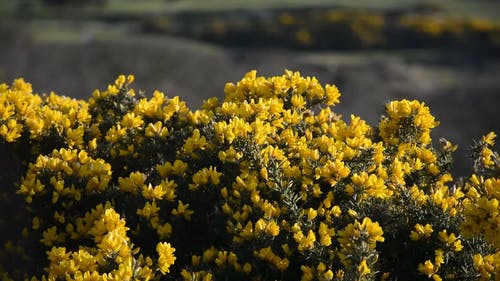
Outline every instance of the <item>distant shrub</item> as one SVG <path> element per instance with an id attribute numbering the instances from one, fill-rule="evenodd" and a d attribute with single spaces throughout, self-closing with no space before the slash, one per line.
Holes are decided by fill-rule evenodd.
<path id="1" fill-rule="evenodd" d="M 46 5 L 54 6 L 58 6 L 77 5 L 89 5 L 96 4 L 101 5 L 105 4 L 108 0 L 42 0 L 42 3 Z"/>
<path id="2" fill-rule="evenodd" d="M 268 11 L 258 14 L 248 11 L 212 12 L 200 12 L 186 13 L 166 19 L 161 17 L 144 20 L 143 27 L 145 31 L 165 33 L 196 38 L 227 45 L 246 46 L 276 46 L 303 49 L 349 49 L 414 48 L 443 48 L 490 55 L 495 55 L 500 48 L 500 24 L 493 20 L 474 18 L 450 16 L 435 7 L 423 5 L 408 11 L 383 11 L 340 8 L 302 9 L 278 11 Z"/>
<path id="3" fill-rule="evenodd" d="M 491 20 L 481 19 L 473 19 L 446 16 L 440 17 L 420 15 L 415 15 L 411 16 L 402 16 L 399 20 L 400 29 L 406 34 L 400 38 L 404 38 L 409 41 L 401 44 L 410 43 L 417 47 L 421 46 L 428 47 L 442 47 L 459 49 L 464 48 L 471 50 L 486 50 L 490 48 L 498 48 L 500 45 L 500 25 Z"/>
<path id="4" fill-rule="evenodd" d="M 500 158 L 493 149 L 495 133 L 488 133 L 472 146 L 473 173 L 466 179 L 455 179 L 450 173 L 455 145 L 444 139 L 433 145 L 430 133 L 438 124 L 424 103 L 405 100 L 389 102 L 378 126 L 372 127 L 355 115 L 345 121 L 332 110 L 341 94 L 334 85 L 322 86 L 315 78 L 303 77 L 297 72 L 286 71 L 284 75 L 266 78 L 251 70 L 237 84 L 227 83 L 225 100 L 208 99 L 199 109 L 192 111 L 177 97 L 168 97 L 156 90 L 149 99 L 132 88 L 133 76 L 121 76 L 104 91 L 96 90 L 87 102 L 61 96 L 34 94 L 30 84 L 18 78 L 11 86 L 0 84 L 0 147 L 9 160 L 1 177 L 0 206 L 11 215 L 2 217 L 0 225 L 3 235 L 0 268 L 3 280 L 256 280 L 496 280 L 500 277 L 500 207 Z"/>

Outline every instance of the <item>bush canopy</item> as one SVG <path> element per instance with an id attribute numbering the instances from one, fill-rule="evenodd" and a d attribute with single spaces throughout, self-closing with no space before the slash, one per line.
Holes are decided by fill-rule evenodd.
<path id="1" fill-rule="evenodd" d="M 378 280 L 500 280 L 500 160 L 493 148 L 496 135 L 488 132 L 471 147 L 471 174 L 465 178 L 454 178 L 450 171 L 456 146 L 445 138 L 432 143 L 431 130 L 439 125 L 424 102 L 404 100 L 388 102 L 378 126 L 371 126 L 355 115 L 345 120 L 333 110 L 341 95 L 334 85 L 321 85 L 314 77 L 302 77 L 299 72 L 286 71 L 282 76 L 262 77 L 252 70 L 238 82 L 225 85 L 225 99 L 210 98 L 198 110 L 190 110 L 183 101 L 156 90 L 149 98 L 132 88 L 133 76 L 120 76 L 104 90 L 96 90 L 88 101 L 76 100 L 53 93 L 41 95 L 34 93 L 30 84 L 21 79 L 0 86 L 0 150 L 2 154 L 0 209 L 4 215 L 0 220 L 1 241 L 0 268 L 2 280 Z"/>

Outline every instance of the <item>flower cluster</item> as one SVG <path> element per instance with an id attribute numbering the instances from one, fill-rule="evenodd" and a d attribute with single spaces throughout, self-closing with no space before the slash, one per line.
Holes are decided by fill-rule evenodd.
<path id="1" fill-rule="evenodd" d="M 496 134 L 491 132 L 473 145 L 472 150 L 474 160 L 474 169 L 475 173 L 465 182 L 464 187 L 467 197 L 464 201 L 464 220 L 461 225 L 461 232 L 464 237 L 479 237 L 489 243 L 492 247 L 486 252 L 479 252 L 474 255 L 474 267 L 480 272 L 481 280 L 500 279 L 500 239 L 499 235 L 500 215 L 500 208 L 499 204 L 500 196 L 500 159 L 498 153 L 492 150 L 495 143 Z"/>
<path id="2" fill-rule="evenodd" d="M 16 159 L 20 178 L 4 184 L 0 200 L 16 212 L 5 229 L 18 234 L 1 240 L 0 265 L 2 279 L 55 280 L 412 280 L 429 278 L 433 280 L 488 280 L 500 277 L 499 205 L 500 159 L 493 149 L 495 134 L 489 133 L 473 146 L 474 171 L 468 179 L 454 179 L 450 172 L 455 145 L 442 138 L 438 144 L 432 142 L 430 131 L 438 125 L 425 103 L 405 100 L 389 102 L 378 127 L 373 127 L 355 115 L 346 121 L 332 110 L 341 95 L 334 85 L 322 85 L 313 77 L 302 77 L 299 72 L 286 71 L 282 76 L 262 77 L 252 70 L 238 82 L 225 85 L 225 100 L 208 99 L 199 109 L 192 111 L 177 97 L 171 98 L 156 90 L 149 98 L 131 88 L 134 76 L 121 76 L 104 91 L 96 90 L 88 101 L 78 101 L 53 94 L 40 96 L 32 93 L 31 85 L 19 79 L 10 86 L 0 85 L 0 142 Z"/>

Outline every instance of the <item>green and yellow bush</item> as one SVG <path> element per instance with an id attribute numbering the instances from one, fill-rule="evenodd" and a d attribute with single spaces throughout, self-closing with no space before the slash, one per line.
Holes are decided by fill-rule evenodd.
<path id="1" fill-rule="evenodd" d="M 500 26 L 497 22 L 487 19 L 446 16 L 412 15 L 407 15 L 399 17 L 397 28 L 405 33 L 399 37 L 407 40 L 406 44 L 410 43 L 417 47 L 423 46 L 426 47 L 447 47 L 457 49 L 464 49 L 476 51 L 488 51 L 488 49 L 497 49 L 500 45 Z M 405 42 L 401 42 L 398 44 L 405 44 Z"/>
<path id="2" fill-rule="evenodd" d="M 54 94 L 40 95 L 34 93 L 30 84 L 18 78 L 10 85 L 0 84 L 0 138 L 3 166 L 0 196 L 3 217 L 0 226 L 3 235 L 0 256 L 1 280 L 426 280 L 500 280 L 500 159 L 493 149 L 495 134 L 490 132 L 472 146 L 472 172 L 468 178 L 454 178 L 450 173 L 455 145 L 445 139 L 432 143 L 431 132 L 438 124 L 425 103 L 405 100 L 389 102 L 378 126 L 371 126 L 355 115 L 345 120 L 333 110 L 341 95 L 334 85 L 321 85 L 316 79 L 288 71 L 281 76 L 265 78 L 251 70 L 239 82 L 226 84 L 224 100 L 208 99 L 199 109 L 192 111 L 177 97 L 169 97 L 157 90 L 148 98 L 132 88 L 133 76 L 121 76 L 104 91 L 96 90 L 88 101 L 81 101 Z"/>
<path id="3" fill-rule="evenodd" d="M 494 56 L 498 55 L 500 48 L 500 22 L 489 19 L 451 15 L 436 7 L 422 10 L 417 8 L 410 9 L 376 10 L 345 8 L 340 7 L 332 8 L 323 7 L 282 10 L 271 10 L 258 14 L 246 11 L 212 12 L 199 12 L 183 13 L 177 16 L 150 18 L 142 22 L 143 31 L 163 33 L 200 39 L 227 45 L 252 46 L 273 46 L 303 49 L 324 49 L 337 50 L 431 48 L 443 49 Z"/>

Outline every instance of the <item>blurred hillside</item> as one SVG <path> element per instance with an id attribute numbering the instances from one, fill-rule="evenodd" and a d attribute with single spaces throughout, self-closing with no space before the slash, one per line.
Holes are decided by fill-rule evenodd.
<path id="1" fill-rule="evenodd" d="M 307 1 L 307 6 L 297 5 L 295 1 L 255 0 L 250 1 L 208 0 L 147 1 L 107 0 L 85 6 L 45 6 L 42 1 L 20 0 L 16 1 L 0 0 L 0 57 L 0 81 L 8 83 L 20 76 L 31 82 L 38 93 L 46 93 L 50 91 L 86 100 L 96 88 L 103 89 L 120 74 L 134 73 L 136 77 L 136 87 L 150 94 L 157 88 L 170 96 L 178 95 L 194 110 L 203 100 L 213 96 L 223 97 L 224 83 L 237 81 L 249 70 L 256 69 L 260 75 L 281 75 L 285 69 L 298 70 L 304 75 L 316 76 L 320 82 L 336 84 L 342 93 L 341 103 L 336 110 L 348 120 L 350 114 L 359 115 L 375 126 L 386 102 L 393 99 L 418 99 L 426 102 L 442 125 L 433 133 L 436 140 L 442 136 L 461 145 L 463 155 L 472 140 L 491 130 L 500 131 L 500 83 L 498 76 L 500 69 L 498 26 L 500 1 L 445 0 L 437 2 L 409 0 L 399 1 L 336 1 L 334 7 L 325 0 Z M 404 15 L 407 20 L 407 29 L 396 28 Z M 326 11 L 336 25 L 325 23 Z M 348 38 L 350 43 L 340 47 Z"/>

